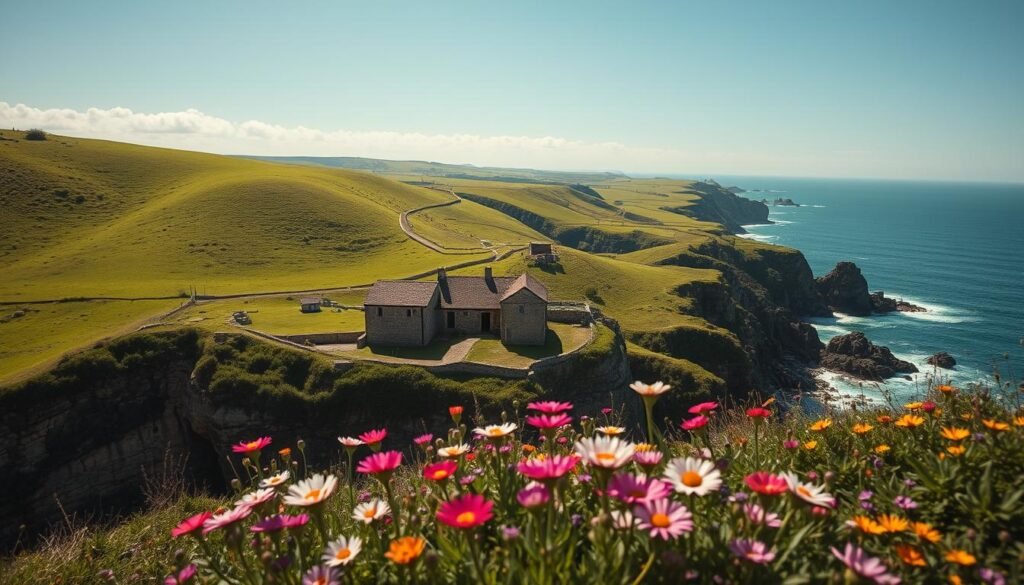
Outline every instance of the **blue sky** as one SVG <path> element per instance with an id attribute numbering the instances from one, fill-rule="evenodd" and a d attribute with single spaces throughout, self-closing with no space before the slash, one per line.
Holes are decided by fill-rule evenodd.
<path id="1" fill-rule="evenodd" d="M 0 47 L 0 125 L 48 125 L 52 131 L 211 151 L 268 154 L 360 155 L 553 168 L 585 168 L 651 172 L 1024 180 L 1024 3 L 1018 2 L 493 2 L 106 2 L 3 1 L 5 28 Z"/>

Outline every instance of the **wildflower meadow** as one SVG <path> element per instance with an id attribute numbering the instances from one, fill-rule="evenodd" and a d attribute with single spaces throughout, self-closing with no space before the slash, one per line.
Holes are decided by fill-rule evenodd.
<path id="1" fill-rule="evenodd" d="M 450 406 L 451 426 L 443 436 L 423 435 L 408 445 L 390 444 L 386 428 L 338 437 L 342 464 L 330 470 L 307 469 L 305 445 L 274 445 L 270 436 L 246 440 L 234 446 L 242 476 L 235 481 L 234 504 L 182 519 L 170 534 L 183 551 L 165 581 L 167 585 L 202 583 L 337 585 L 343 583 L 882 583 L 1019 583 L 1024 571 L 1024 412 L 978 392 L 937 385 L 915 402 L 893 407 L 842 411 L 812 419 L 797 410 L 784 412 L 773 401 L 725 410 L 717 401 L 693 404 L 686 419 L 659 429 L 651 412 L 669 385 L 633 383 L 646 409 L 645 423 L 629 434 L 616 411 L 577 412 L 569 402 L 534 401 L 493 421 L 471 419 L 461 404 Z"/>

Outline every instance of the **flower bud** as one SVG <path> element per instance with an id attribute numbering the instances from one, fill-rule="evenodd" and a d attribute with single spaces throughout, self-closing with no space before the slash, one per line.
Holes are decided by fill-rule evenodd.
<path id="1" fill-rule="evenodd" d="M 301 439 L 299 439 L 296 444 L 298 449 L 303 452 L 305 448 L 305 441 Z"/>

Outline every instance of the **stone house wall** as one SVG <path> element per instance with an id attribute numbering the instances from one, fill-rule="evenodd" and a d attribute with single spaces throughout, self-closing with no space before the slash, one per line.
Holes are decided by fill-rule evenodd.
<path id="1" fill-rule="evenodd" d="M 427 308 L 419 307 L 385 306 L 367 305 L 365 310 L 366 338 L 367 344 L 418 346 L 431 342 L 430 328 L 436 325 L 435 307 L 438 301 L 438 294 L 436 290 Z"/>
<path id="2" fill-rule="evenodd" d="M 528 290 L 523 289 L 501 302 L 503 318 L 500 331 L 502 342 L 508 345 L 542 345 L 546 342 L 547 303 Z"/>
<path id="3" fill-rule="evenodd" d="M 499 331 L 501 326 L 501 312 L 497 310 L 446 309 L 440 310 L 440 331 L 449 334 L 457 333 L 471 335 L 475 335 L 481 333 L 482 319 L 481 315 L 488 312 L 491 315 L 490 320 L 490 331 L 495 332 Z M 455 328 L 448 328 L 448 312 L 455 312 Z"/>

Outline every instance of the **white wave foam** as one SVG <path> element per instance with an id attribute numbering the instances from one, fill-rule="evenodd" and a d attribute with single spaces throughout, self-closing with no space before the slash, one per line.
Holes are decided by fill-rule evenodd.
<path id="1" fill-rule="evenodd" d="M 887 293 L 887 297 L 901 300 L 924 308 L 927 312 L 899 312 L 900 316 L 926 321 L 951 324 L 980 321 L 979 317 L 971 311 L 907 297 L 894 293 Z"/>
<path id="2" fill-rule="evenodd" d="M 769 227 L 773 225 L 775 225 L 770 223 L 768 224 L 744 224 L 740 227 L 749 228 L 754 228 Z"/>
<path id="3" fill-rule="evenodd" d="M 753 240 L 765 242 L 769 242 L 775 240 L 779 236 L 748 233 L 746 234 L 739 234 L 739 237 Z"/>
<path id="4" fill-rule="evenodd" d="M 806 205 L 813 208 L 824 208 L 828 207 L 824 205 L 813 204 L 811 205 Z"/>

